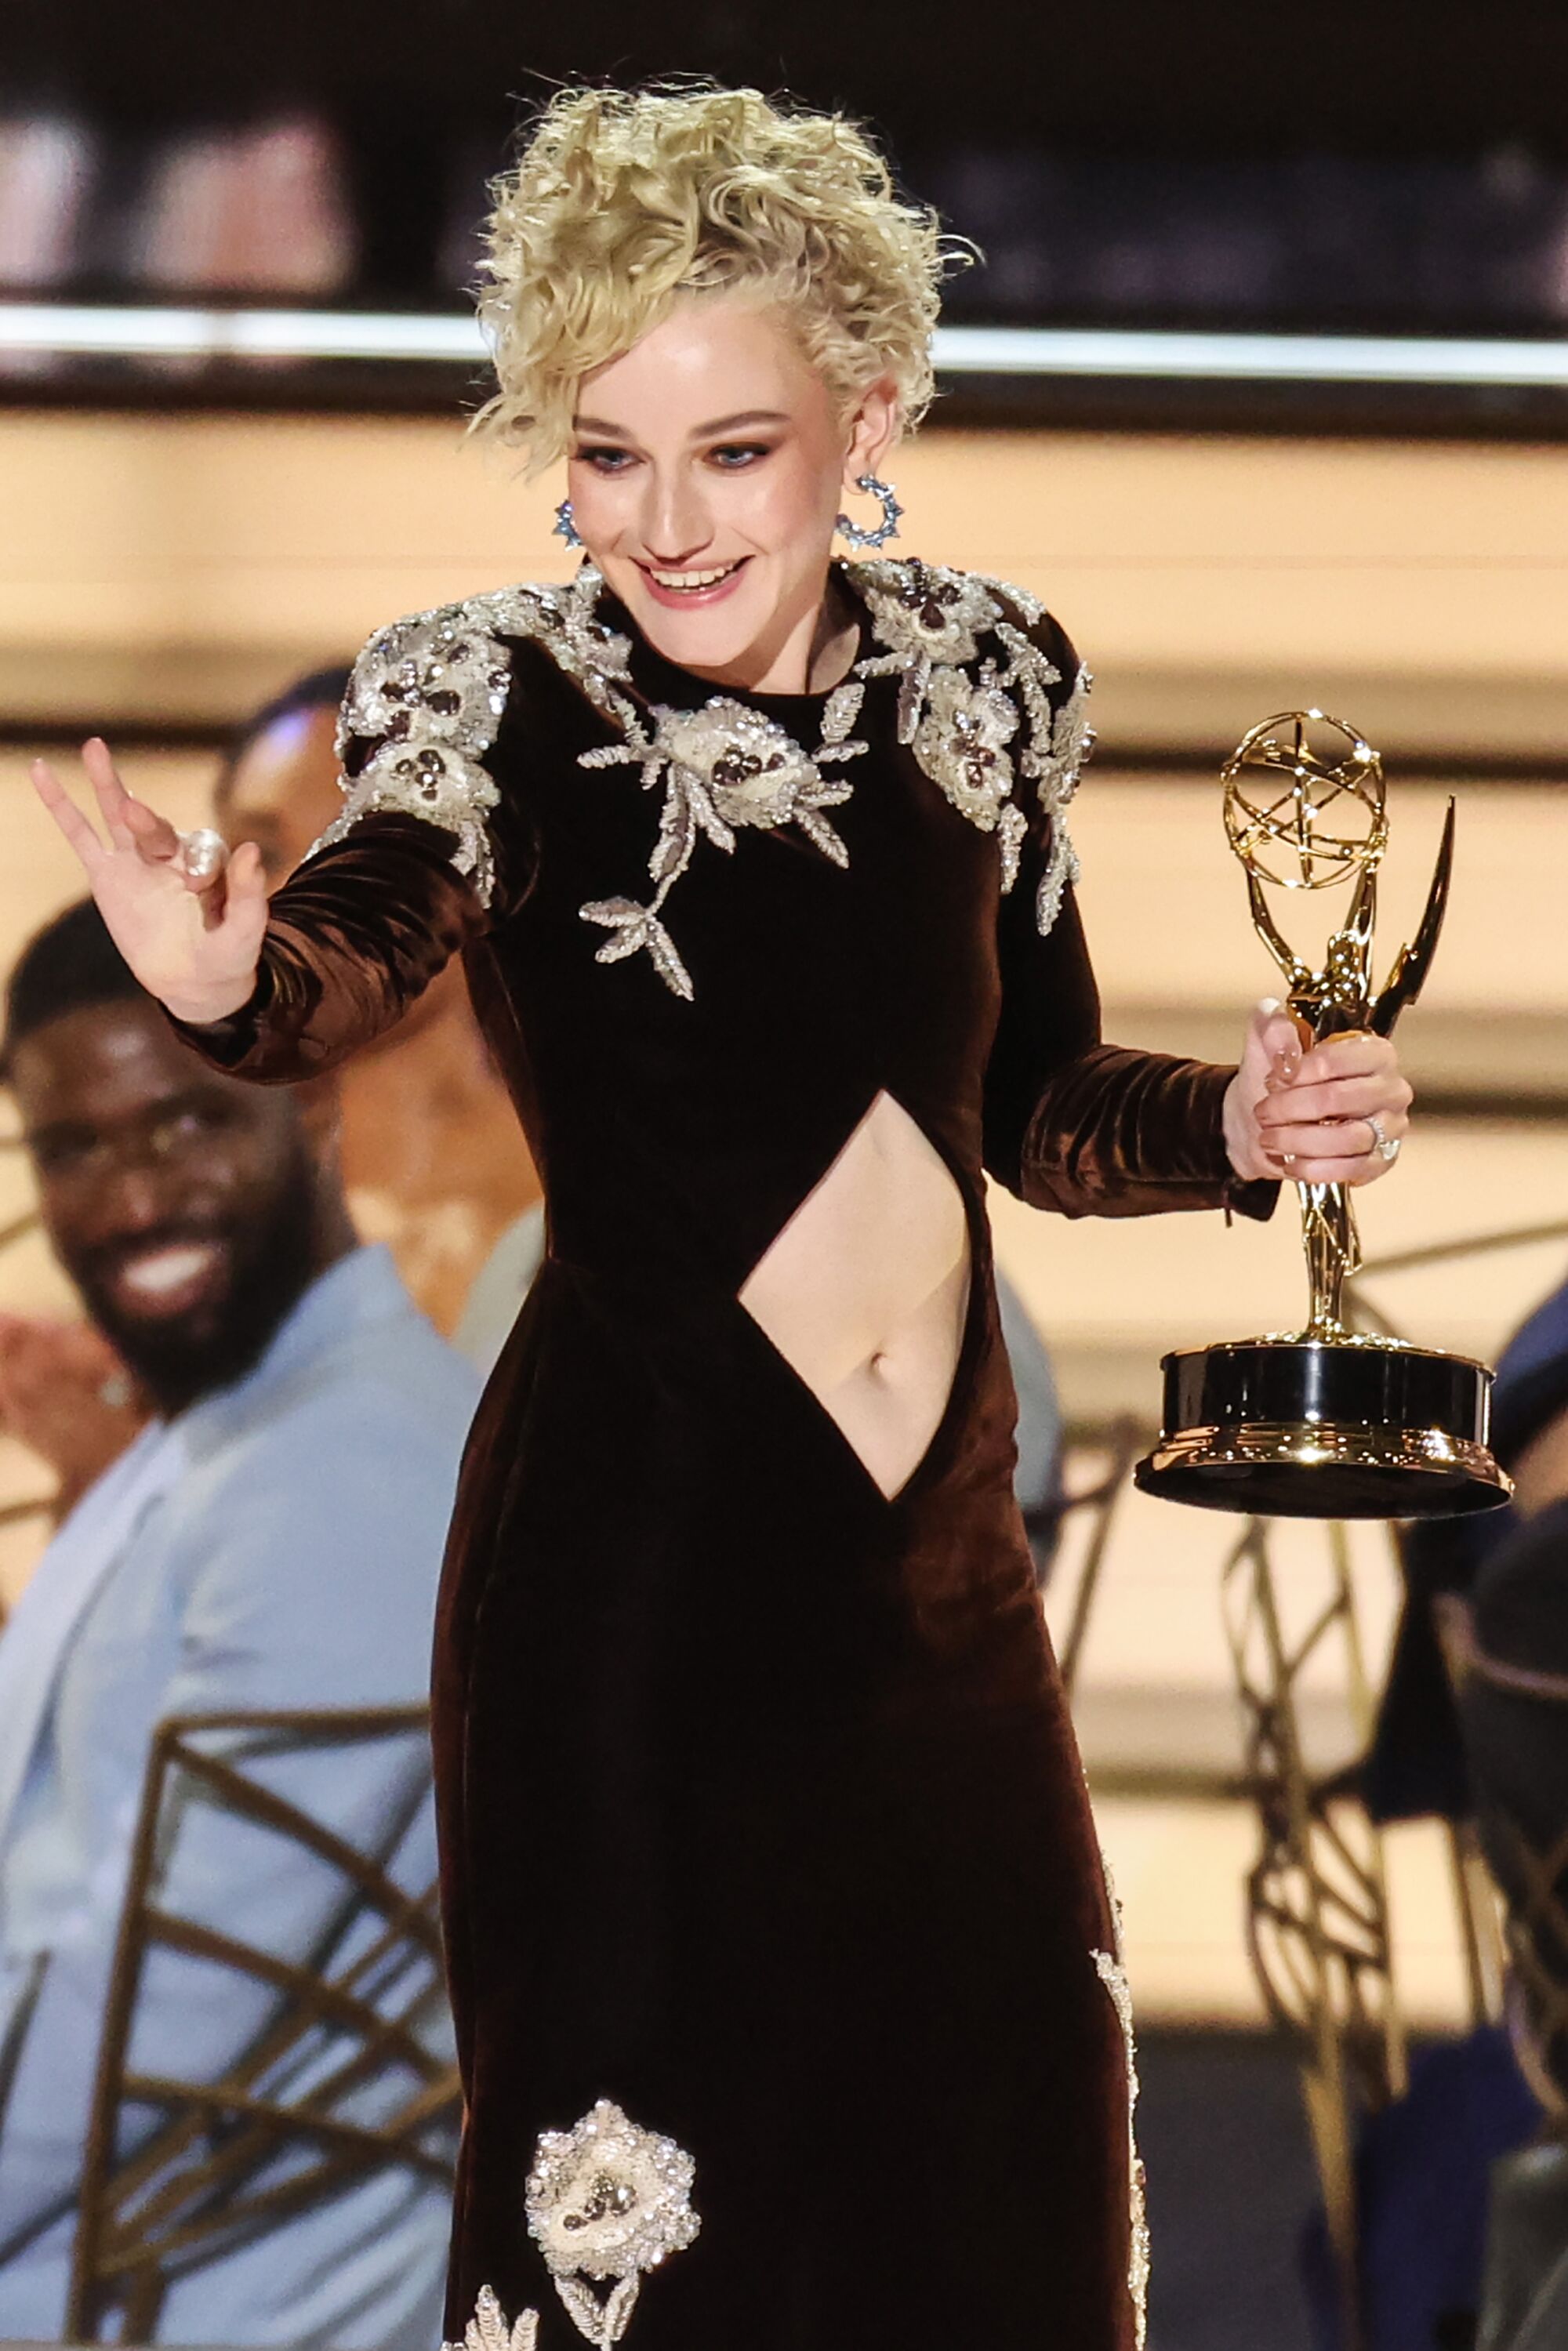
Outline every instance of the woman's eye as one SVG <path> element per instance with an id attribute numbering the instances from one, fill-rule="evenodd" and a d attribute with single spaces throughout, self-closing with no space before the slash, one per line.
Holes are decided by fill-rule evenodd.
<path id="1" fill-rule="evenodd" d="M 740 470 L 770 455 L 769 444 L 718 444 L 709 454 L 723 470 Z"/>
<path id="2" fill-rule="evenodd" d="M 627 451 L 610 447 L 580 449 L 576 454 L 579 460 L 602 474 L 619 473 L 632 462 L 631 453 Z"/>

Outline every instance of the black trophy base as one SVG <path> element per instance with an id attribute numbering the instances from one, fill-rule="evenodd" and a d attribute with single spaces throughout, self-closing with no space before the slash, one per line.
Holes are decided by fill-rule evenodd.
<path id="1" fill-rule="evenodd" d="M 1329 1520 L 1403 1520 L 1469 1514 L 1505 1504 L 1512 1489 L 1490 1451 L 1490 1370 L 1467 1359 L 1379 1339 L 1348 1335 L 1330 1341 L 1302 1337 L 1269 1338 L 1174 1353 L 1164 1358 L 1164 1414 L 1161 1438 L 1134 1473 L 1141 1490 L 1198 1507 L 1247 1514 Z"/>

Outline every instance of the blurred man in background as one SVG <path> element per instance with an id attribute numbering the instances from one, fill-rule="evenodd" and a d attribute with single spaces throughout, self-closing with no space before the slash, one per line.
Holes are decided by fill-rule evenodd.
<path id="1" fill-rule="evenodd" d="M 389 1246 L 414 1301 L 444 1333 L 453 1333 L 497 1242 L 538 1197 L 539 1186 L 512 1108 L 472 1018 L 462 967 L 454 962 L 397 1027 L 355 1060 L 340 1081 L 338 1151 L 359 1229 Z M 88 1326 L 0 1311 L 0 1426 L 30 1447 L 54 1474 L 57 1520 L 135 1436 L 152 1406 L 101 1334 Z M 258 843 L 271 886 L 288 877 L 341 805 L 334 730 L 350 672 L 342 666 L 322 668 L 299 679 L 239 726 L 214 785 L 214 820 L 232 842 L 249 837 Z M 517 1289 L 502 1302 L 508 1329 L 523 1294 Z M 489 1368 L 483 1348 L 472 1359 Z"/>
<path id="2" fill-rule="evenodd" d="M 94 2068 L 141 1788 L 154 1726 L 172 1715 L 404 1704 L 423 1698 L 439 1557 L 477 1380 L 417 1312 L 384 1249 L 358 1243 L 337 1162 L 331 1092 L 251 1088 L 201 1063 L 133 980 L 89 903 L 59 916 L 26 950 L 8 987 L 4 1055 L 50 1238 L 90 1318 L 150 1401 L 155 1416 L 64 1520 L 0 1641 L 0 2336 L 53 2338 L 61 2329 Z M 448 2223 L 444 2189 L 412 2174 L 376 2176 L 287 2220 L 256 2242 L 179 2281 L 163 2307 L 162 2341 L 424 2347 L 436 2337 Z M 260 1881 L 206 1829 L 198 1871 L 182 1886 L 184 1827 L 166 1860 L 162 1904 L 302 1961 L 334 1926 L 343 1894 L 307 1856 Z M 272 2009 L 264 1987 L 235 1985 L 233 2013 L 198 2010 L 154 1969 L 141 1980 L 130 2049 L 134 2070 L 215 2079 L 263 2030 Z M 395 1770 L 376 1755 L 316 1764 L 309 1808 L 362 1850 L 400 1855 L 428 1764 L 403 1752 Z"/>
<path id="3" fill-rule="evenodd" d="M 454 959 L 394 1028 L 352 1061 L 342 1076 L 342 1160 L 345 1181 L 363 1226 L 391 1246 L 415 1301 L 444 1332 L 455 1329 L 476 1278 L 504 1229 L 538 1196 L 540 1188 L 507 1095 L 472 1017 L 462 965 Z M 334 734 L 350 673 L 330 667 L 304 677 L 251 718 L 232 745 L 214 788 L 214 821 L 233 844 L 247 838 L 257 842 L 271 887 L 287 878 L 342 806 Z"/>

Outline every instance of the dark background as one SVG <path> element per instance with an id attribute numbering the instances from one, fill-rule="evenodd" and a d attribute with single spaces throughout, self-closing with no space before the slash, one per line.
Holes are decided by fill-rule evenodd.
<path id="1" fill-rule="evenodd" d="M 955 282 L 950 315 L 988 319 L 1561 332 L 1568 314 L 1568 7 L 1518 5 L 1228 5 L 1126 0 L 1071 12 L 1011 0 L 980 5 L 731 6 L 719 0 L 594 0 L 580 8 L 516 0 L 436 0 L 399 7 L 357 0 L 5 0 L 0 111 L 69 109 L 101 132 L 105 162 L 73 291 L 117 289 L 114 222 L 127 217 L 157 142 L 182 131 L 311 108 L 334 124 L 352 193 L 359 248 L 342 298 L 421 306 L 449 302 L 472 267 L 471 229 L 522 115 L 555 80 L 705 71 L 861 114 L 884 137 L 908 183 L 988 248 L 988 266 Z"/>

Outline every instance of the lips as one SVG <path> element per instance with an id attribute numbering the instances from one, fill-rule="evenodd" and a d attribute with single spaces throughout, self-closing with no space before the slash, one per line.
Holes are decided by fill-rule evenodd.
<path id="1" fill-rule="evenodd" d="M 745 556 L 727 565 L 712 565 L 681 569 L 659 568 L 640 562 L 638 567 L 652 600 L 669 609 L 705 607 L 719 601 L 734 591 L 750 559 Z"/>
<path id="2" fill-rule="evenodd" d="M 143 1250 L 123 1253 L 103 1277 L 104 1285 L 120 1314 L 132 1321 L 163 1321 L 190 1312 L 222 1290 L 228 1275 L 229 1250 L 223 1242 L 208 1239 L 158 1244 Z"/>

